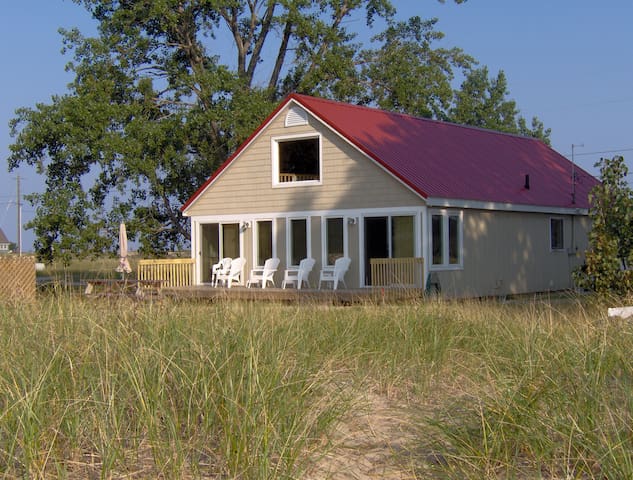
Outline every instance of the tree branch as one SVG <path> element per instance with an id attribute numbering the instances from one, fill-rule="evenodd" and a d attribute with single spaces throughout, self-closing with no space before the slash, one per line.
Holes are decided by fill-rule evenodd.
<path id="1" fill-rule="evenodd" d="M 269 2 L 265 13 L 261 21 L 261 30 L 253 49 L 246 74 L 246 76 L 249 86 L 252 84 L 254 73 L 260 59 L 262 49 L 270 29 L 274 15 L 274 11 L 276 4 L 275 2 Z M 250 27 L 254 28 L 252 22 Z"/>
<path id="2" fill-rule="evenodd" d="M 288 45 L 293 32 L 294 24 L 288 17 L 284 30 L 276 61 L 270 76 L 268 87 L 273 96 L 277 85 L 285 59 L 286 54 L 288 49 Z"/>

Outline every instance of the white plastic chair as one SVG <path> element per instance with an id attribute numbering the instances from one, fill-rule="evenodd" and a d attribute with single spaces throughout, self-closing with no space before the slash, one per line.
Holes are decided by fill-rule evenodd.
<path id="1" fill-rule="evenodd" d="M 310 289 L 309 275 L 315 264 L 315 260 L 312 258 L 305 258 L 300 261 L 298 268 L 292 269 L 286 269 L 284 273 L 284 279 L 281 287 L 285 289 L 288 284 L 295 285 L 297 289 L 301 289 L 303 283 L 305 282 Z"/>
<path id="2" fill-rule="evenodd" d="M 326 267 L 321 270 L 319 282 L 319 289 L 321 289 L 322 282 L 332 282 L 332 289 L 336 290 L 340 281 L 347 289 L 344 279 L 345 274 L 349 268 L 351 263 L 351 259 L 347 257 L 341 257 L 335 260 L 334 267 Z"/>
<path id="3" fill-rule="evenodd" d="M 222 282 L 226 287 L 231 288 L 233 283 L 242 283 L 242 271 L 244 266 L 246 262 L 245 258 L 241 257 L 232 259 L 230 267 L 229 272 L 219 272 L 217 275 L 217 283 Z"/>
<path id="4" fill-rule="evenodd" d="M 229 257 L 225 257 L 220 259 L 218 263 L 212 265 L 211 270 L 211 282 L 214 287 L 217 286 L 218 276 L 219 273 L 226 274 L 230 271 L 230 268 L 232 259 Z"/>
<path id="5" fill-rule="evenodd" d="M 270 258 L 265 261 L 263 268 L 256 268 L 251 270 L 250 276 L 247 282 L 247 287 L 251 287 L 252 284 L 257 283 L 261 283 L 261 288 L 265 289 L 268 282 L 272 283 L 273 287 L 275 286 L 274 279 L 274 274 L 277 270 L 278 266 L 280 262 L 280 259 L 275 257 L 276 258 Z"/>

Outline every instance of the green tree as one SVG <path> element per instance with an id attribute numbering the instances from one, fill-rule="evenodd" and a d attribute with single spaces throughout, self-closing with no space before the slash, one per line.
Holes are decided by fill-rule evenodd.
<path id="1" fill-rule="evenodd" d="M 92 13 L 99 26 L 98 38 L 85 38 L 78 30 L 62 31 L 65 52 L 74 55 L 67 68 L 76 75 L 67 94 L 53 97 L 51 103 L 18 110 L 10 126 L 15 140 L 9 162 L 11 170 L 22 164 L 34 165 L 46 180 L 46 191 L 29 197 L 38 210 L 35 220 L 28 225 L 37 233 L 36 251 L 47 260 L 76 253 L 96 253 L 112 248 L 118 221 L 127 220 L 129 236 L 139 240 L 144 251 L 159 251 L 188 241 L 188 222 L 179 215 L 179 207 L 274 107 L 280 96 L 291 90 L 342 97 L 355 93 L 353 35 L 345 29 L 345 20 L 363 10 L 368 25 L 377 17 L 390 18 L 395 11 L 388 0 L 213 1 L 203 0 L 74 0 Z M 216 39 L 231 38 L 237 54 L 233 60 L 220 55 L 228 46 Z"/>
<path id="2" fill-rule="evenodd" d="M 424 21 L 416 16 L 404 22 L 394 21 L 395 9 L 389 0 L 226 0 L 73 0 L 86 8 L 98 22 L 98 37 L 86 38 L 77 30 L 62 30 L 64 52 L 72 57 L 67 67 L 75 76 L 66 94 L 53 96 L 50 103 L 19 109 L 10 125 L 15 142 L 10 148 L 9 169 L 31 164 L 46 180 L 46 190 L 28 197 L 38 212 L 28 227 L 36 230 L 36 251 L 43 260 L 115 250 L 118 222 L 126 221 L 130 238 L 138 240 L 144 253 L 158 252 L 188 243 L 189 226 L 178 210 L 195 190 L 259 124 L 283 96 L 292 91 L 364 103 L 423 116 L 446 119 L 452 97 L 453 70 L 467 72 L 475 61 L 459 49 L 434 48 L 433 43 L 443 35 L 435 30 L 436 20 Z M 377 48 L 363 49 L 349 28 L 361 14 L 370 28 L 378 19 L 387 26 L 376 38 Z M 234 48 L 227 48 L 227 37 Z"/>
<path id="3" fill-rule="evenodd" d="M 601 183 L 595 186 L 590 193 L 590 217 L 592 221 L 592 228 L 589 238 L 589 249 L 586 254 L 586 269 L 577 279 L 581 285 L 603 294 L 616 294 L 621 295 L 631 293 L 633 286 L 631 271 L 620 267 L 630 265 L 633 255 L 633 193 L 626 180 L 628 170 L 622 156 L 616 156 L 611 159 L 603 158 L 595 165 L 600 171 Z"/>
<path id="4" fill-rule="evenodd" d="M 452 122 L 538 138 L 549 144 L 550 129 L 545 129 L 542 123 L 535 116 L 532 120 L 532 128 L 528 127 L 525 119 L 519 116 L 519 112 L 515 101 L 507 98 L 508 93 L 507 80 L 504 72 L 500 71 L 495 78 L 490 78 L 488 68 L 484 66 L 470 71 L 462 84 L 460 89 L 455 91 L 454 102 L 448 113 L 448 117 Z"/>
<path id="5" fill-rule="evenodd" d="M 405 22 L 391 22 L 385 31 L 374 37 L 373 41 L 380 44 L 379 48 L 363 51 L 361 56 L 362 64 L 361 75 L 366 89 L 364 102 L 374 104 L 385 110 L 396 111 L 429 118 L 443 118 L 450 105 L 454 94 L 452 84 L 455 69 L 466 71 L 474 64 L 474 59 L 458 48 L 446 49 L 433 47 L 433 43 L 442 39 L 444 35 L 434 29 L 437 19 L 423 20 L 419 17 L 413 17 Z"/>

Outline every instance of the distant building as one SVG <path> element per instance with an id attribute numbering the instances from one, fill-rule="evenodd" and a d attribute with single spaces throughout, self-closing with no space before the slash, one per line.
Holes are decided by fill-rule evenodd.
<path id="1" fill-rule="evenodd" d="M 3 231 L 0 228 L 0 254 L 6 254 L 10 252 L 10 243 Z"/>

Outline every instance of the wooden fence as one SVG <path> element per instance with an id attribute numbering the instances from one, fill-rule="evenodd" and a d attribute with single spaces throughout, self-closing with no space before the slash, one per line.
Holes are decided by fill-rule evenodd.
<path id="1" fill-rule="evenodd" d="M 424 259 L 420 257 L 408 257 L 406 258 L 374 258 L 370 259 L 371 273 L 371 282 L 372 286 L 400 287 L 405 288 L 424 288 Z"/>
<path id="2" fill-rule="evenodd" d="M 0 255 L 0 299 L 19 300 L 34 300 L 36 293 L 36 276 L 35 261 L 34 257 L 27 256 L 5 255 Z"/>
<path id="3" fill-rule="evenodd" d="M 138 280 L 162 281 L 162 288 L 191 286 L 193 283 L 194 259 L 165 259 L 139 260 L 138 265 Z"/>

